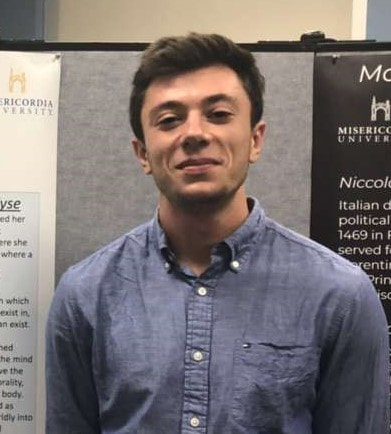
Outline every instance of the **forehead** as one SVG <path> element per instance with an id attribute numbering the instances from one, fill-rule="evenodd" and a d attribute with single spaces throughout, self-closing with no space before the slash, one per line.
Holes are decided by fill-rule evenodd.
<path id="1" fill-rule="evenodd" d="M 224 94 L 234 98 L 239 101 L 243 100 L 243 103 L 249 103 L 249 99 L 241 81 L 235 71 L 226 66 L 220 65 L 213 65 L 173 76 L 165 77 L 154 80 L 147 89 L 142 110 L 145 114 L 155 107 L 168 101 L 174 101 L 183 102 L 184 104 L 203 101 L 212 95 Z"/>

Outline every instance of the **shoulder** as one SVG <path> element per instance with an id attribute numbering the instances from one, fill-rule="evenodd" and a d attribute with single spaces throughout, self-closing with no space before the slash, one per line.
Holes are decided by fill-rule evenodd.
<path id="1" fill-rule="evenodd" d="M 271 248 L 280 249 L 281 254 L 290 255 L 298 255 L 294 261 L 298 263 L 302 262 L 304 264 L 308 261 L 311 266 L 321 265 L 323 267 L 335 267 L 339 269 L 344 270 L 349 273 L 357 274 L 365 277 L 365 273 L 357 266 L 328 248 L 318 243 L 311 239 L 285 227 L 269 218 L 265 218 L 265 241 Z"/>
<path id="2" fill-rule="evenodd" d="M 375 290 L 367 274 L 363 272 L 361 268 L 324 246 L 277 223 L 266 217 L 265 224 L 265 233 L 261 240 L 273 254 L 282 270 L 289 274 L 293 281 L 299 282 L 301 291 L 308 291 L 326 295 L 332 293 L 339 296 L 340 300 L 350 301 L 368 296 L 377 298 Z"/>
<path id="3" fill-rule="evenodd" d="M 353 331 L 364 317 L 366 323 L 371 324 L 372 330 L 384 330 L 386 322 L 383 309 L 373 284 L 365 272 L 360 268 L 324 246 L 285 227 L 271 220 L 266 217 L 264 234 L 259 245 L 266 249 L 266 257 L 275 258 L 267 265 L 271 270 L 272 292 L 276 294 L 275 302 L 284 303 L 301 313 L 304 309 L 308 318 L 312 318 L 313 322 L 321 325 L 320 335 L 324 335 L 328 341 L 332 341 L 340 332 L 343 327 Z"/>
<path id="4" fill-rule="evenodd" d="M 78 280 L 86 276 L 96 278 L 103 277 L 106 272 L 115 269 L 122 261 L 130 258 L 135 259 L 138 255 L 142 255 L 149 248 L 153 222 L 151 221 L 139 226 L 115 240 L 69 268 L 66 272 L 63 277 L 68 280 L 76 277 Z"/>
<path id="5" fill-rule="evenodd" d="M 100 291 L 110 292 L 113 288 L 118 287 L 118 283 L 123 277 L 122 270 L 126 269 L 130 275 L 133 269 L 137 269 L 139 263 L 147 256 L 151 246 L 151 239 L 152 235 L 153 221 L 150 221 L 139 226 L 110 243 L 76 264 L 72 266 L 64 273 L 59 282 L 52 303 L 52 312 L 61 309 L 66 309 L 69 314 L 82 310 L 86 313 L 93 310 L 95 304 L 98 303 L 101 296 Z"/>

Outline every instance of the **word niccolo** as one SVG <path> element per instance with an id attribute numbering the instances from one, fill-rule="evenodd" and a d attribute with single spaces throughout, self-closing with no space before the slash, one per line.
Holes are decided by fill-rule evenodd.
<path id="1" fill-rule="evenodd" d="M 339 183 L 339 189 L 347 188 L 350 189 L 366 189 L 364 188 L 373 189 L 386 189 L 391 188 L 391 177 L 387 176 L 383 178 L 360 178 L 357 176 L 350 176 L 346 177 L 342 176 Z"/>

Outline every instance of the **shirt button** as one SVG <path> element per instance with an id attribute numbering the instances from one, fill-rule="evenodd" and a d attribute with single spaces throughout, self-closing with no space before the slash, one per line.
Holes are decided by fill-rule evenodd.
<path id="1" fill-rule="evenodd" d="M 197 291 L 198 295 L 203 296 L 205 296 L 207 293 L 207 289 L 204 287 L 199 287 Z"/>
<path id="2" fill-rule="evenodd" d="M 193 354 L 193 360 L 197 361 L 198 362 L 202 361 L 204 357 L 203 356 L 202 352 L 200 351 L 195 351 Z"/>
<path id="3" fill-rule="evenodd" d="M 234 270 L 238 270 L 240 268 L 240 264 L 237 260 L 233 260 L 230 264 L 231 268 Z"/>
<path id="4" fill-rule="evenodd" d="M 200 420 L 196 417 L 192 417 L 190 421 L 190 425 L 193 427 L 198 427 L 200 424 Z"/>

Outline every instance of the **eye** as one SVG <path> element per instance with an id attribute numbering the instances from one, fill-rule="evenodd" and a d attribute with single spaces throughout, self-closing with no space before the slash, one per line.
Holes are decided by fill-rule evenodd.
<path id="1" fill-rule="evenodd" d="M 181 121 L 181 117 L 177 115 L 170 115 L 172 114 L 161 117 L 157 120 L 156 124 L 160 129 L 165 130 L 169 130 L 175 128 Z"/>
<path id="2" fill-rule="evenodd" d="M 230 121 L 233 115 L 231 111 L 226 110 L 218 109 L 220 110 L 215 110 L 209 113 L 208 118 L 211 121 L 215 123 L 221 124 L 226 123 Z"/>

